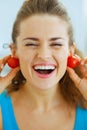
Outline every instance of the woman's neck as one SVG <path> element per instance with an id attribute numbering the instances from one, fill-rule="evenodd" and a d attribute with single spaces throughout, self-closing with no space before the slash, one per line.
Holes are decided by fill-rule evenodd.
<path id="1" fill-rule="evenodd" d="M 34 87 L 28 86 L 27 84 L 22 88 L 24 89 L 23 92 L 25 96 L 24 97 L 26 96 L 27 102 L 28 104 L 30 101 L 30 105 L 31 104 L 36 108 L 37 108 L 42 111 L 48 111 L 54 107 L 58 106 L 58 105 L 63 103 L 64 102 L 62 96 L 61 97 L 59 86 L 56 86 L 46 90 L 39 89 Z"/>

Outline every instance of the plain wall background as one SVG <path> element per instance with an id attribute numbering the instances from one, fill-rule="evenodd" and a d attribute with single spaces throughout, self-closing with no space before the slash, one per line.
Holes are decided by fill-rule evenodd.
<path id="1" fill-rule="evenodd" d="M 87 39 L 86 35 L 87 31 L 87 18 L 86 20 L 87 14 L 87 10 L 86 8 L 87 4 L 87 0 L 61 0 L 59 1 L 63 2 L 67 9 L 71 18 L 73 24 L 75 37 L 77 47 L 85 54 L 83 55 L 87 55 L 86 49 L 87 47 Z M 2 0 L 2 1 L 0 0 L 0 57 L 2 57 L 8 54 L 9 52 L 10 54 L 10 51 L 8 47 L 8 44 L 10 44 L 12 40 L 11 39 L 11 34 L 13 23 L 15 19 L 17 12 L 19 9 L 24 0 Z"/>

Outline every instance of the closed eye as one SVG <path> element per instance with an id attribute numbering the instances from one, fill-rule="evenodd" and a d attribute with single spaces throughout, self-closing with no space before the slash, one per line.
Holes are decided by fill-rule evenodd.
<path id="1" fill-rule="evenodd" d="M 26 43 L 25 46 L 38 46 L 38 44 L 32 43 Z"/>
<path id="2" fill-rule="evenodd" d="M 64 45 L 60 43 L 52 43 L 51 46 L 59 46 L 59 47 Z"/>

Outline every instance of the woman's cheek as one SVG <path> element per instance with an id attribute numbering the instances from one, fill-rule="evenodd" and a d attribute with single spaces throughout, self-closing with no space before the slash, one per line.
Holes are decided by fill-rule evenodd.
<path id="1" fill-rule="evenodd" d="M 68 53 L 61 53 L 60 55 L 59 53 L 59 58 L 61 61 L 62 62 L 67 62 Z"/>
<path id="2" fill-rule="evenodd" d="M 59 57 L 59 65 L 62 69 L 66 69 L 67 65 L 67 59 L 68 55 L 65 53 L 66 54 L 61 54 Z"/>

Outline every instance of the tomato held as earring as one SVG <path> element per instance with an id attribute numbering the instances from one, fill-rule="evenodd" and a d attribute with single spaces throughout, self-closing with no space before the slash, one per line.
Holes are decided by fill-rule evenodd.
<path id="1" fill-rule="evenodd" d="M 68 57 L 67 66 L 71 68 L 76 68 L 79 64 L 79 58 L 78 60 L 76 56 L 70 56 Z"/>
<path id="2" fill-rule="evenodd" d="M 9 67 L 14 68 L 18 67 L 19 65 L 19 59 L 15 57 L 12 57 L 8 58 L 8 59 L 7 63 Z"/>

